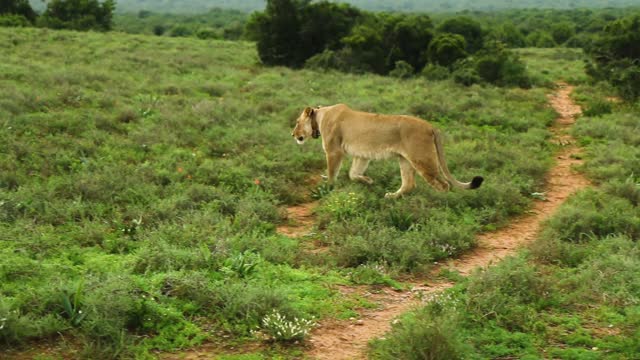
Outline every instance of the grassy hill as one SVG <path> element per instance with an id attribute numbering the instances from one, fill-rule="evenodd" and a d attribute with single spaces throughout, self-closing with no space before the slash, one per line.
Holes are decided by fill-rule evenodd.
<path id="1" fill-rule="evenodd" d="M 532 194 L 540 189 L 553 152 L 546 127 L 554 118 L 542 87 L 528 90 L 473 86 L 468 88 L 445 81 L 410 80 L 261 67 L 252 43 L 28 29 L 1 28 L 0 41 L 8 46 L 0 55 L 0 169 L 0 346 L 14 350 L 60 334 L 73 339 L 73 348 L 90 357 L 151 357 L 154 352 L 192 347 L 204 341 L 220 342 L 220 346 L 258 341 L 251 331 L 263 329 L 262 320 L 275 310 L 288 318 L 349 318 L 358 307 L 372 306 L 365 298 L 340 294 L 337 284 L 400 284 L 398 274 L 425 273 L 434 261 L 456 255 L 473 246 L 475 233 L 502 226 L 513 216 L 526 211 Z M 398 201 L 383 200 L 384 193 L 398 188 L 400 177 L 396 161 L 375 162 L 367 173 L 377 182 L 370 186 L 348 182 L 344 170 L 335 191 L 315 182 L 324 170 L 324 158 L 319 141 L 300 147 L 289 136 L 294 120 L 305 106 L 341 103 L 370 112 L 413 114 L 430 120 L 446 134 L 445 149 L 451 171 L 462 181 L 480 173 L 487 180 L 479 191 L 437 193 L 419 179 L 417 191 Z M 316 229 L 307 237 L 291 238 L 275 233 L 276 225 L 285 223 L 284 206 L 309 201 L 314 194 L 319 200 Z M 581 61 L 573 53 L 569 62 L 558 56 L 549 61 L 575 70 Z M 300 348 L 272 346 L 265 352 L 296 354 Z M 313 252 L 318 247 L 327 247 L 327 252 Z M 580 72 L 562 71 L 563 76 Z"/>

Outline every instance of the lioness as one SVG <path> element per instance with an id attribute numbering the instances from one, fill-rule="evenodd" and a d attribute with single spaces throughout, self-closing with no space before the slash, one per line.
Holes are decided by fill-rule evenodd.
<path id="1" fill-rule="evenodd" d="M 400 115 L 385 115 L 355 111 L 342 103 L 332 106 L 312 108 L 306 107 L 297 120 L 292 135 L 300 145 L 310 137 L 315 138 L 322 136 L 323 148 L 326 154 L 329 182 L 335 182 L 345 153 L 353 156 L 353 161 L 349 174 L 350 179 L 371 184 L 374 180 L 364 175 L 370 160 L 387 158 L 394 156 L 399 160 L 402 182 L 401 186 L 396 192 L 385 194 L 386 198 L 396 198 L 415 188 L 415 170 L 436 189 L 442 191 L 448 191 L 451 186 L 466 189 L 477 189 L 482 183 L 484 178 L 477 176 L 469 183 L 458 182 L 449 172 L 443 153 L 441 135 L 432 125 L 425 121 L 415 117 Z"/>

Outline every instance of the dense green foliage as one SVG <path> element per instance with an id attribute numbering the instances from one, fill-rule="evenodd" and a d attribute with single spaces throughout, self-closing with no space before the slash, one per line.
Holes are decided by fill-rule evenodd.
<path id="1" fill-rule="evenodd" d="M 259 55 L 262 62 L 268 65 L 282 65 L 294 67 L 299 67 L 311 56 L 326 49 L 330 50 L 336 48 L 343 37 L 350 33 L 352 27 L 358 20 L 360 12 L 356 9 L 346 5 L 337 5 L 325 2 L 307 4 L 298 0 L 269 0 L 264 12 L 254 13 L 247 25 L 248 37 L 256 41 Z"/>
<path id="2" fill-rule="evenodd" d="M 551 158 L 545 126 L 554 118 L 542 89 L 524 90 L 474 86 L 465 89 L 449 81 L 432 82 L 419 78 L 400 81 L 393 78 L 260 67 L 253 43 L 212 41 L 31 29 L 0 29 L 0 41 L 8 45 L 0 58 L 0 114 L 0 216 L 0 320 L 0 343 L 12 347 L 61 332 L 76 339 L 88 357 L 144 356 L 153 349 L 166 350 L 190 347 L 206 339 L 217 340 L 221 334 L 245 342 L 274 310 L 286 319 L 354 316 L 353 308 L 367 305 L 367 301 L 338 293 L 335 283 L 391 283 L 394 273 L 426 271 L 435 260 L 449 257 L 473 246 L 475 232 L 505 224 L 510 217 L 526 210 L 531 193 L 539 190 Z M 438 193 L 421 181 L 415 192 L 396 202 L 384 199 L 383 194 L 400 186 L 398 164 L 390 160 L 373 163 L 368 173 L 377 181 L 371 186 L 347 182 L 344 173 L 334 190 L 310 184 L 325 168 L 320 142 L 301 148 L 289 137 L 293 121 L 306 105 L 345 102 L 357 110 L 411 114 L 432 120 L 446 135 L 445 149 L 451 171 L 462 180 L 481 174 L 487 181 L 479 191 Z M 275 233 L 275 226 L 285 222 L 282 206 L 307 200 L 313 191 L 319 199 L 317 230 L 308 237 L 293 239 Z M 317 246 L 327 246 L 326 253 L 310 252 Z"/>
<path id="3" fill-rule="evenodd" d="M 18 16 L 22 17 L 33 23 L 35 21 L 37 14 L 32 8 L 27 0 L 3 0 L 0 4 L 0 17 L 4 17 L 9 15 Z"/>
<path id="4" fill-rule="evenodd" d="M 529 252 L 507 259 L 494 267 L 480 271 L 451 290 L 433 298 L 426 307 L 406 316 L 386 339 L 373 343 L 370 356 L 375 359 L 463 359 L 511 358 L 528 359 L 548 358 L 561 359 L 634 359 L 640 352 L 640 283 L 637 274 L 640 269 L 640 183 L 637 175 L 640 171 L 640 138 L 637 131 L 637 108 L 621 105 L 609 106 L 610 113 L 597 117 L 580 117 L 573 133 L 586 148 L 586 172 L 600 187 L 585 190 L 570 198 L 546 223 L 543 230 Z M 577 97 L 585 108 L 605 100 L 605 89 L 584 85 L 579 88 Z"/>
<path id="5" fill-rule="evenodd" d="M 621 97 L 627 100 L 634 101 L 640 98 L 640 46 L 640 14 L 614 21 L 608 24 L 600 35 L 587 50 L 592 59 L 592 63 L 588 66 L 588 73 L 597 80 L 605 80 L 611 83 L 618 91 Z"/>
<path id="6" fill-rule="evenodd" d="M 106 31 L 111 30 L 113 13 L 115 6 L 115 0 L 106 0 L 101 2 L 97 0 L 53 0 L 47 3 L 47 8 L 39 19 L 39 23 L 43 26 L 56 29 L 71 29 L 84 31 L 89 30 L 95 30 Z"/>
<path id="7" fill-rule="evenodd" d="M 128 33 L 137 34 L 176 36 L 190 36 L 202 39 L 216 39 L 239 40 L 243 35 L 247 14 L 237 10 L 226 10 L 217 8 L 201 14 L 188 15 L 184 14 L 163 14 L 146 11 L 141 11 L 135 14 L 131 13 L 114 15 L 114 30 Z"/>
<path id="8" fill-rule="evenodd" d="M 310 3 L 298 0 L 268 0 L 266 11 L 254 13 L 247 26 L 250 38 L 256 41 L 259 55 L 263 64 L 299 67 L 303 64 L 313 69 L 332 69 L 349 72 L 372 72 L 407 79 L 417 72 L 424 72 L 425 65 L 446 67 L 451 70 L 456 81 L 467 86 L 483 82 L 499 85 L 529 87 L 531 83 L 525 68 L 516 55 L 494 41 L 485 41 L 486 33 L 478 22 L 466 16 L 448 18 L 434 30 L 430 16 L 424 15 L 361 12 L 347 5 L 338 6 L 328 2 Z M 470 57 L 478 52 L 478 58 Z"/>

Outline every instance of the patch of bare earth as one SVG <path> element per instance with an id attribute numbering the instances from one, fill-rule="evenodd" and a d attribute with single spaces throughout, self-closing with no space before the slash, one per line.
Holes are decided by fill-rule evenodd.
<path id="1" fill-rule="evenodd" d="M 316 207 L 318 206 L 318 201 L 311 202 L 290 206 L 285 209 L 286 213 L 286 222 L 278 226 L 276 230 L 279 234 L 291 237 L 300 237 L 309 234 L 315 222 L 314 212 Z M 306 185 L 311 188 L 316 186 L 322 182 L 322 177 L 319 175 L 310 177 L 306 182 Z"/>
<path id="2" fill-rule="evenodd" d="M 516 219 L 508 226 L 498 231 L 482 234 L 478 238 L 477 247 L 458 258 L 437 265 L 432 272 L 433 277 L 443 269 L 449 269 L 468 276 L 474 269 L 489 266 L 514 253 L 520 248 L 532 242 L 540 230 L 541 222 L 555 211 L 573 193 L 589 185 L 588 180 L 571 168 L 581 163 L 580 149 L 576 146 L 568 130 L 575 121 L 575 117 L 581 113 L 580 107 L 574 104 L 570 97 L 573 87 L 564 83 L 559 83 L 557 92 L 549 96 L 549 102 L 559 115 L 551 130 L 554 136 L 552 141 L 562 147 L 556 155 L 556 163 L 547 176 L 547 185 L 529 213 Z M 378 305 L 378 308 L 361 310 L 359 319 L 346 321 L 329 320 L 322 323 L 314 331 L 310 340 L 311 346 L 307 354 L 310 358 L 335 360 L 344 359 L 365 359 L 367 343 L 372 339 L 381 337 L 390 330 L 394 319 L 399 315 L 419 305 L 423 299 L 452 286 L 452 283 L 436 280 L 417 283 L 410 291 L 396 291 L 386 288 L 375 294 L 364 292 L 363 296 L 368 297 Z"/>
<path id="3" fill-rule="evenodd" d="M 316 202 L 309 202 L 311 203 L 306 203 L 289 207 L 286 209 L 287 223 L 276 227 L 276 231 L 280 234 L 291 237 L 299 237 L 308 234 L 313 226 L 314 222 L 314 217 L 313 213 L 318 203 Z"/>

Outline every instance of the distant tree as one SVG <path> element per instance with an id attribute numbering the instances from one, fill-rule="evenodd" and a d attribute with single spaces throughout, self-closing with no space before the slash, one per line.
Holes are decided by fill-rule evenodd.
<path id="1" fill-rule="evenodd" d="M 354 27 L 350 35 L 342 39 L 344 43 L 353 59 L 347 62 L 359 64 L 359 69 L 363 71 L 367 71 L 384 74 L 389 70 L 387 61 L 388 53 L 385 48 L 383 41 L 383 33 L 380 28 L 375 22 L 371 22 L 364 24 L 360 24 Z"/>
<path id="2" fill-rule="evenodd" d="M 404 15 L 399 19 L 395 19 L 391 25 L 387 37 L 387 41 L 394 51 L 392 53 L 394 56 L 389 61 L 396 69 L 398 61 L 404 61 L 413 67 L 413 69 L 422 69 L 425 65 L 427 61 L 427 50 L 434 36 L 432 30 L 433 26 L 430 18 L 425 15 Z"/>
<path id="3" fill-rule="evenodd" d="M 33 10 L 28 0 L 0 0 L 0 15 L 17 15 L 22 16 L 32 23 L 36 20 L 37 16 L 36 12 Z"/>
<path id="4" fill-rule="evenodd" d="M 347 4 L 341 4 L 331 3 L 327 1 L 323 1 L 316 3 L 312 3 L 302 8 L 301 17 L 300 35 L 301 43 L 296 45 L 303 47 L 303 52 L 302 56 L 306 59 L 327 49 L 332 50 L 337 50 L 342 46 L 341 39 L 349 34 L 357 21 L 361 18 L 362 14 L 359 10 Z"/>
<path id="5" fill-rule="evenodd" d="M 154 26 L 152 31 L 155 35 L 160 36 L 164 34 L 166 30 L 166 26 L 161 24 L 158 24 Z"/>
<path id="6" fill-rule="evenodd" d="M 563 44 L 573 36 L 575 35 L 575 25 L 571 23 L 567 22 L 563 22 L 558 24 L 553 25 L 551 29 L 551 35 L 554 39 L 555 43 L 560 45 Z"/>
<path id="7" fill-rule="evenodd" d="M 442 33 L 449 33 L 461 35 L 465 39 L 466 45 L 465 50 L 470 53 L 472 53 L 483 47 L 483 31 L 481 26 L 477 21 L 465 16 L 461 16 L 448 19 L 438 26 L 438 31 Z"/>
<path id="8" fill-rule="evenodd" d="M 517 48 L 526 46 L 526 40 L 520 29 L 511 23 L 506 23 L 501 25 L 494 27 L 491 31 L 489 35 L 490 39 L 500 41 L 508 46 L 513 48 Z"/>
<path id="9" fill-rule="evenodd" d="M 544 48 L 548 48 L 555 47 L 556 44 L 552 36 L 548 32 L 542 31 L 535 31 L 526 36 L 526 40 L 527 46 L 534 47 Z"/>
<path id="10" fill-rule="evenodd" d="M 112 24 L 113 12 L 115 8 L 115 0 L 106 0 L 101 3 L 97 0 L 53 0 L 48 3 L 47 8 L 40 20 L 43 26 L 59 29 L 71 29 L 84 31 L 89 30 L 107 31 L 112 29 Z"/>
<path id="11" fill-rule="evenodd" d="M 258 55 L 263 63 L 267 65 L 281 65 L 295 67 L 299 67 L 304 63 L 305 57 L 304 58 L 305 51 L 301 51 L 299 47 L 303 44 L 300 34 L 302 22 L 300 16 L 301 8 L 306 4 L 298 0 L 268 0 L 265 11 L 252 14 L 247 25 L 247 36 L 251 39 L 257 42 Z"/>
<path id="12" fill-rule="evenodd" d="M 587 66 L 587 73 L 597 80 L 605 80 L 612 84 L 618 91 L 621 97 L 630 101 L 634 101 L 640 98 L 640 46 L 640 16 L 635 16 L 613 21 L 605 27 L 603 33 L 598 36 L 586 50 L 592 60 Z"/>
<path id="13" fill-rule="evenodd" d="M 380 13 L 382 14 L 371 15 L 364 21 L 353 28 L 351 34 L 343 39 L 343 43 L 352 50 L 352 55 L 356 57 L 358 62 L 363 64 L 363 70 L 371 71 L 381 74 L 386 74 L 396 68 L 396 64 L 400 61 L 407 63 L 414 69 L 422 69 L 427 61 L 427 50 L 433 37 L 432 28 L 432 23 L 429 17 L 425 15 L 403 15 Z"/>
<path id="14" fill-rule="evenodd" d="M 185 25 L 179 24 L 178 24 L 171 28 L 169 35 L 172 37 L 184 37 L 189 36 L 193 34 L 193 29 Z"/>
<path id="15" fill-rule="evenodd" d="M 501 86 L 518 86 L 523 88 L 527 88 L 531 87 L 531 80 L 526 70 L 526 67 L 516 53 L 506 48 L 503 43 L 493 41 L 486 44 L 485 47 L 476 53 L 473 60 L 477 74 L 486 82 Z"/>
<path id="16" fill-rule="evenodd" d="M 259 55 L 263 63 L 270 65 L 282 65 L 296 67 L 300 66 L 309 58 L 326 50 L 337 50 L 342 46 L 341 39 L 349 33 L 362 14 L 359 10 L 347 4 L 337 4 L 325 1 L 311 3 L 307 0 L 268 0 L 265 11 L 254 13 L 248 21 L 246 29 L 247 37 L 256 41 Z"/>
<path id="17" fill-rule="evenodd" d="M 431 43 L 428 50 L 428 55 L 430 61 L 439 65 L 450 67 L 457 61 L 467 57 L 465 38 L 460 34 L 443 33 L 436 36 Z"/>

